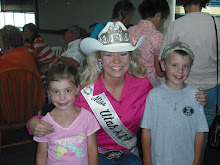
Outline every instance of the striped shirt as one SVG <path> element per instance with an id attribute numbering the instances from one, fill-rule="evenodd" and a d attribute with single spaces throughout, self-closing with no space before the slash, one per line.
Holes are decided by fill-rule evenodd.
<path id="1" fill-rule="evenodd" d="M 25 44 L 26 49 L 30 52 L 33 53 L 34 49 L 36 48 L 40 48 L 40 52 L 38 54 L 36 58 L 37 58 L 37 60 L 44 64 L 48 64 L 52 62 L 56 57 L 54 53 L 53 53 L 51 48 L 50 47 L 47 42 L 46 42 L 41 38 L 37 37 L 34 41 L 34 43 L 32 44 Z"/>

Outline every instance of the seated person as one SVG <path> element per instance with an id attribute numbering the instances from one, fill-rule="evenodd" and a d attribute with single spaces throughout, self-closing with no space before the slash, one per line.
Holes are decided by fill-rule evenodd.
<path id="1" fill-rule="evenodd" d="M 1 48 L 4 53 L 1 57 L 0 55 L 0 70 L 8 69 L 9 68 L 20 67 L 29 69 L 35 72 L 40 78 L 40 75 L 38 69 L 36 65 L 33 57 L 25 48 L 23 42 L 22 32 L 17 28 L 13 26 L 9 25 L 7 25 L 0 29 L 0 44 Z M 44 88 L 42 88 L 42 90 L 40 100 L 40 104 L 39 108 L 41 109 L 44 106 L 45 102 L 45 97 Z"/>
<path id="2" fill-rule="evenodd" d="M 25 46 L 28 51 L 34 56 L 37 63 L 37 65 L 41 74 L 45 75 L 47 71 L 50 63 L 56 58 L 56 56 L 53 52 L 48 43 L 41 38 L 36 27 L 33 23 L 29 23 L 29 24 L 24 25 L 23 30 L 23 35 L 25 42 Z"/>
<path id="3" fill-rule="evenodd" d="M 67 50 L 62 54 L 61 55 L 63 60 L 67 60 L 73 64 L 77 69 L 80 72 L 82 70 L 84 59 L 85 61 L 85 54 L 81 51 L 80 46 L 81 40 L 86 37 L 87 37 L 87 33 L 85 29 L 82 28 L 77 25 L 72 25 L 66 28 L 65 31 L 64 38 L 65 42 L 68 46 Z"/>

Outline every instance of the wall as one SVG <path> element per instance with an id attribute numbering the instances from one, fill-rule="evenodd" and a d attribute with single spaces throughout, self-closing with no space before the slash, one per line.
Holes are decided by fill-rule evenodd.
<path id="1" fill-rule="evenodd" d="M 45 30 L 58 30 L 63 29 L 67 27 L 72 24 L 77 24 L 82 27 L 86 29 L 89 33 L 93 30 L 88 28 L 92 24 L 105 21 L 111 19 L 112 14 L 112 10 L 115 4 L 118 0 L 79 0 L 37 0 L 38 15 L 37 15 L 39 23 L 39 28 Z M 41 33 L 41 36 L 52 46 L 60 45 L 65 47 L 63 40 L 63 35 L 57 35 Z M 161 32 L 165 32 L 168 25 L 174 18 L 174 12 L 175 0 L 167 0 L 170 6 L 171 10 L 171 14 L 168 19 L 165 23 L 163 27 L 159 29 Z M 139 22 L 140 18 L 138 11 L 136 10 L 135 14 L 131 23 L 135 25 Z M 144 0 L 130 0 L 137 9 L 139 4 Z"/>

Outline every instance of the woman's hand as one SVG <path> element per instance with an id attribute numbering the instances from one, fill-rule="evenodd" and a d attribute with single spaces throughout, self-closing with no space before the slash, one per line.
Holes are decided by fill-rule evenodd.
<path id="1" fill-rule="evenodd" d="M 199 92 L 196 92 L 195 96 L 197 100 L 197 102 L 198 100 L 201 105 L 206 105 L 208 101 L 208 96 L 206 91 L 205 91 L 200 87 L 198 88 Z"/>
<path id="2" fill-rule="evenodd" d="M 29 122 L 29 127 L 31 131 L 33 134 L 34 135 L 38 137 L 40 137 L 48 134 L 53 132 L 54 130 L 53 125 L 50 124 L 40 119 L 35 118 L 33 119 Z"/>

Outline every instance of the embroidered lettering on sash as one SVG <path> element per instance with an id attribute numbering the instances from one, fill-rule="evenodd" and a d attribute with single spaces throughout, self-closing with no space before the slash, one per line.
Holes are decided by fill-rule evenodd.
<path id="1" fill-rule="evenodd" d="M 122 146 L 129 149 L 133 148 L 136 144 L 136 139 L 137 141 L 136 135 L 134 134 L 130 131 L 123 125 L 114 109 L 109 101 L 107 97 L 104 93 L 94 96 L 93 95 L 94 84 L 91 84 L 83 89 L 81 92 L 87 101 L 89 105 L 99 122 L 105 130 L 110 137 L 117 143 Z"/>

